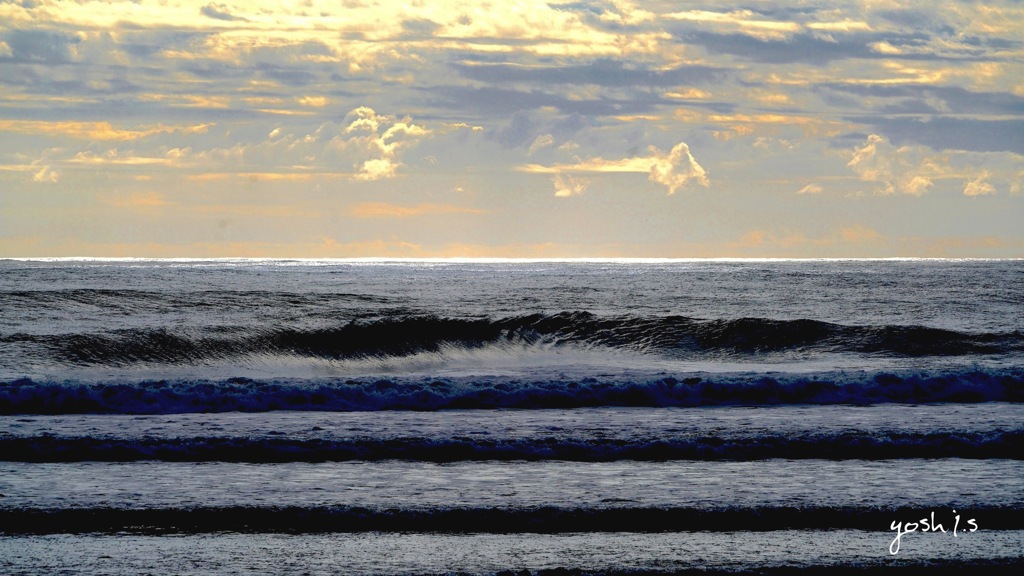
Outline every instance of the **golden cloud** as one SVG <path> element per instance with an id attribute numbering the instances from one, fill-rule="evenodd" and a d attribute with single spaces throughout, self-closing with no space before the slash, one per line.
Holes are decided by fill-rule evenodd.
<path id="1" fill-rule="evenodd" d="M 485 210 L 453 205 L 422 204 L 415 206 L 407 206 L 378 202 L 365 202 L 352 206 L 347 213 L 351 216 L 357 218 L 402 218 L 426 215 L 445 214 L 483 214 Z"/>
<path id="2" fill-rule="evenodd" d="M 191 134 L 205 134 L 212 124 L 202 124 L 187 126 L 171 126 L 159 125 L 134 129 L 122 129 L 116 128 L 108 122 L 50 121 L 20 120 L 0 119 L 0 131 L 13 132 L 24 134 L 53 136 L 62 138 L 66 137 L 89 140 L 112 140 L 129 141 L 144 138 L 158 134 L 170 134 L 174 133 Z"/>

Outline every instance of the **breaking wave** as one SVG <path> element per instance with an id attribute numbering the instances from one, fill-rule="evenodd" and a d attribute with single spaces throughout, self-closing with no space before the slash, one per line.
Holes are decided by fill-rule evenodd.
<path id="1" fill-rule="evenodd" d="M 1017 331 L 1005 333 L 970 333 L 924 326 L 883 325 L 873 326 L 844 325 L 807 319 L 789 320 L 754 318 L 704 320 L 678 316 L 652 317 L 601 317 L 588 312 L 565 312 L 554 314 L 536 314 L 495 319 L 448 318 L 432 316 L 392 316 L 355 320 L 338 326 L 309 329 L 214 326 L 201 329 L 129 328 L 100 333 L 77 333 L 52 335 L 20 334 L 0 335 L 0 342 L 41 348 L 57 361 L 80 365 L 128 366 L 137 363 L 185 364 L 255 355 L 287 356 L 335 359 L 402 357 L 452 347 L 471 349 L 501 343 L 571 345 L 682 357 L 730 356 L 795 351 L 862 354 L 903 357 L 1005 354 L 1024 351 L 1024 335 Z"/>

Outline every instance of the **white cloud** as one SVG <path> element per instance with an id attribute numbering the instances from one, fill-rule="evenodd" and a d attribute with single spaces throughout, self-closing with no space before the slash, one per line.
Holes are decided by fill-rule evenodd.
<path id="1" fill-rule="evenodd" d="M 59 177 L 57 173 L 52 170 L 49 166 L 45 166 L 33 174 L 33 181 L 39 183 L 54 183 L 58 182 Z"/>
<path id="2" fill-rule="evenodd" d="M 933 186 L 932 178 L 941 172 L 938 166 L 939 160 L 925 157 L 920 150 L 905 146 L 898 149 L 882 136 L 870 134 L 863 146 L 854 150 L 852 159 L 846 164 L 864 181 L 880 184 L 879 193 L 886 194 L 901 193 L 920 196 Z"/>
<path id="3" fill-rule="evenodd" d="M 797 194 L 803 195 L 812 194 L 820 194 L 823 190 L 822 186 L 814 183 L 809 183 L 799 190 Z"/>
<path id="4" fill-rule="evenodd" d="M 772 39 L 784 39 L 797 32 L 803 31 L 803 26 L 796 22 L 772 20 L 767 19 L 750 10 L 737 10 L 729 12 L 717 12 L 702 10 L 691 10 L 687 11 L 662 14 L 661 18 L 697 23 L 703 27 L 713 29 L 720 32 L 740 32 L 763 40 Z"/>
<path id="5" fill-rule="evenodd" d="M 638 8 L 635 3 L 627 0 L 612 0 L 615 11 L 607 10 L 599 16 L 600 20 L 621 25 L 638 25 L 655 19 L 656 15 L 651 12 Z"/>
<path id="6" fill-rule="evenodd" d="M 978 196 L 995 194 L 995 188 L 986 180 L 990 177 L 988 171 L 983 171 L 977 178 L 966 183 L 963 191 L 964 195 L 973 197 Z"/>
<path id="7" fill-rule="evenodd" d="M 37 182 L 55 182 L 60 168 L 73 166 L 135 171 L 155 166 L 188 173 L 189 177 L 215 178 L 236 175 L 259 174 L 266 178 L 295 179 L 316 174 L 370 181 L 396 177 L 402 169 L 404 153 L 426 138 L 432 137 L 435 132 L 405 117 L 381 114 L 368 107 L 359 107 L 347 114 L 342 124 L 327 122 L 292 133 L 280 126 L 258 130 L 256 139 L 237 141 L 231 146 L 217 146 L 194 135 L 207 133 L 207 127 L 180 129 L 160 127 L 140 132 L 119 129 L 107 123 L 68 126 L 64 123 L 45 127 L 54 132 L 61 128 L 72 130 L 74 135 L 95 136 L 94 141 L 80 148 L 55 148 L 43 169 L 43 161 L 38 162 L 33 179 Z M 99 147 L 100 135 L 132 143 L 132 147 Z M 12 125 L 15 130 L 27 130 L 23 123 Z M 223 137 L 216 133 L 211 139 Z M 0 130 L 6 128 L 0 120 Z"/>
<path id="8" fill-rule="evenodd" d="M 706 188 L 709 184 L 706 172 L 693 156 L 687 144 L 681 142 L 666 153 L 654 146 L 648 148 L 650 155 L 613 160 L 598 157 L 579 161 L 574 164 L 560 164 L 549 166 L 530 164 L 518 168 L 519 171 L 534 173 L 560 174 L 578 172 L 615 173 L 648 173 L 648 180 L 666 186 L 669 196 L 693 181 Z"/>
<path id="9" fill-rule="evenodd" d="M 354 178 L 369 181 L 394 177 L 400 164 L 395 162 L 388 158 L 372 158 L 363 162 L 361 166 L 358 166 L 358 171 Z"/>
<path id="10" fill-rule="evenodd" d="M 528 155 L 532 155 L 538 150 L 554 145 L 554 137 L 550 134 L 544 134 L 537 137 L 531 144 L 528 150 Z"/>
<path id="11" fill-rule="evenodd" d="M 345 119 L 351 122 L 343 131 L 344 135 L 355 134 L 346 140 L 335 139 L 335 145 L 341 149 L 355 150 L 364 156 L 361 162 L 357 161 L 355 165 L 357 171 L 356 178 L 362 180 L 375 180 L 394 177 L 401 164 L 397 155 L 401 149 L 414 145 L 419 139 L 430 134 L 429 130 L 413 123 L 409 117 L 399 120 L 393 116 L 379 115 L 373 109 L 366 107 L 359 107 L 348 114 Z"/>
<path id="12" fill-rule="evenodd" d="M 679 189 L 687 185 L 691 180 L 706 188 L 709 184 L 705 170 L 694 158 L 687 144 L 681 142 L 672 148 L 668 154 L 663 154 L 653 146 L 649 148 L 652 154 L 653 162 L 650 169 L 649 180 L 665 185 L 668 189 L 668 194 L 673 194 Z"/>
<path id="13" fill-rule="evenodd" d="M 555 189 L 555 197 L 568 197 L 582 195 L 590 184 L 587 180 L 580 178 L 575 178 L 569 175 L 557 174 L 551 179 Z"/>

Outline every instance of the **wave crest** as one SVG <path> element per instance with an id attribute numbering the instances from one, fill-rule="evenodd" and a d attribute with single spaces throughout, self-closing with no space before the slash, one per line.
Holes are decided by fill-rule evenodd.
<path id="1" fill-rule="evenodd" d="M 256 355 L 282 356 L 342 360 L 347 359 L 400 357 L 452 348 L 473 349 L 496 344 L 569 345 L 663 355 L 680 358 L 733 357 L 754 354 L 799 351 L 822 353 L 852 353 L 902 357 L 1004 354 L 1024 351 L 1024 333 L 968 333 L 931 327 L 894 325 L 850 326 L 806 319 L 784 320 L 753 318 L 703 320 L 680 316 L 648 317 L 601 317 L 588 312 L 563 312 L 498 318 L 451 318 L 417 315 L 398 315 L 354 320 L 338 326 L 308 329 L 288 328 L 265 329 L 222 326 L 186 329 L 153 328 L 125 329 L 101 333 L 46 335 L 17 334 L 0 337 L 0 342 L 42 347 L 54 358 L 77 365 L 127 366 L 138 363 L 186 364 Z"/>

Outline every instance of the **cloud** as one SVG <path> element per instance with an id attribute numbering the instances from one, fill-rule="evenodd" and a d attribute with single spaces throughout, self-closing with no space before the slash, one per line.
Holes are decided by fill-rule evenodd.
<path id="1" fill-rule="evenodd" d="M 601 59 L 587 64 L 569 64 L 544 66 L 501 63 L 462 63 L 452 65 L 463 77 L 495 84 L 520 83 L 559 85 L 592 85 L 614 87 L 657 86 L 664 87 L 676 87 L 696 83 L 719 81 L 725 77 L 726 69 L 703 65 L 689 64 L 666 69 L 655 69 L 610 59 Z"/>
<path id="2" fill-rule="evenodd" d="M 13 132 L 34 135 L 44 134 L 55 137 L 67 137 L 88 140 L 120 140 L 124 141 L 140 139 L 159 134 L 203 134 L 210 128 L 212 124 L 201 124 L 186 126 L 172 126 L 160 125 L 141 127 L 134 129 L 115 128 L 110 122 L 100 121 L 91 122 L 81 121 L 53 121 L 0 119 L 0 132 Z"/>
<path id="3" fill-rule="evenodd" d="M 938 150 L 962 150 L 984 152 L 995 152 L 1006 151 L 1024 155 L 1024 119 L 1018 118 L 992 119 L 980 119 L 942 116 L 930 117 L 925 120 L 894 116 L 879 115 L 853 118 L 847 120 L 871 125 L 877 131 L 885 134 L 894 142 L 911 142 L 925 145 Z"/>
<path id="4" fill-rule="evenodd" d="M 171 149 L 159 156 L 145 156 L 132 151 L 122 151 L 116 148 L 112 148 L 100 154 L 87 150 L 79 152 L 64 161 L 68 164 L 75 165 L 88 165 L 96 167 L 128 166 L 132 167 L 155 166 L 162 166 L 182 168 L 190 165 L 188 159 L 191 151 L 187 149 Z"/>
<path id="5" fill-rule="evenodd" d="M 824 66 L 835 60 L 851 58 L 878 57 L 867 45 L 868 40 L 863 39 L 851 41 L 848 37 L 841 43 L 818 37 L 812 34 L 802 33 L 793 34 L 788 37 L 756 37 L 743 33 L 730 33 L 726 34 L 702 31 L 694 31 L 683 35 L 684 39 L 704 47 L 710 54 L 727 54 L 754 62 L 778 64 L 801 62 L 817 66 Z"/>
<path id="6" fill-rule="evenodd" d="M 33 174 L 33 181 L 39 183 L 54 183 L 58 182 L 59 177 L 57 173 L 52 170 L 48 165 L 40 169 Z"/>
<path id="7" fill-rule="evenodd" d="M 588 187 L 589 183 L 586 179 L 579 178 L 575 178 L 569 175 L 555 174 L 552 179 L 555 190 L 555 197 L 568 197 L 582 195 Z"/>
<path id="8" fill-rule="evenodd" d="M 877 210 L 880 199 L 849 201 L 857 191 L 921 195 L 922 234 L 942 237 L 964 194 L 989 195 L 962 224 L 967 233 L 1000 233 L 1024 182 L 1023 7 L 1014 2 L 861 2 L 754 2 L 738 5 L 612 0 L 481 0 L 300 2 L 47 0 L 0 2 L 0 189 L 10 205 L 25 206 L 25 228 L 56 230 L 90 210 L 103 214 L 83 237 L 118 227 L 111 201 L 146 206 L 151 190 L 182 204 L 148 211 L 186 242 L 205 233 L 185 216 L 198 203 L 230 209 L 236 196 L 296 206 L 349 220 L 343 241 L 373 241 L 381 223 L 403 223 L 409 234 L 435 226 L 445 239 L 406 238 L 424 242 L 507 243 L 511 238 L 602 245 L 597 231 L 564 231 L 563 223 L 580 209 L 603 221 L 639 256 L 647 249 L 683 254 L 705 239 L 736 237 L 763 215 L 784 230 L 815 238 L 837 213 L 890 233 L 892 215 Z M 636 224 L 673 215 L 659 213 L 665 193 L 681 195 L 709 184 L 708 168 L 720 192 L 691 199 L 707 217 L 678 228 Z M 551 202 L 552 217 L 529 219 L 536 207 L 507 193 L 531 185 Z M 71 190 L 94 202 L 54 203 L 42 190 Z M 280 225 L 275 241 L 313 232 L 303 223 Z M 490 215 L 478 218 L 443 206 L 470 201 Z M 612 184 L 648 192 L 606 201 Z M 459 199 L 422 196 L 458 188 L 470 191 Z M 448 227 L 445 220 L 481 226 Z"/>
<path id="9" fill-rule="evenodd" d="M 890 84 L 842 82 L 822 85 L 821 90 L 838 91 L 879 100 L 892 102 L 891 108 L 899 107 L 898 111 L 904 113 L 941 113 L 969 114 L 975 117 L 986 116 L 1019 116 L 1024 114 L 1024 97 L 1004 92 L 990 92 L 972 91 L 961 87 L 930 84 Z M 974 69 L 968 69 L 968 73 L 973 73 Z"/>
<path id="10" fill-rule="evenodd" d="M 201 181 L 240 177 L 254 181 L 263 180 L 301 181 L 342 176 L 357 180 L 370 181 L 396 177 L 403 166 L 402 153 L 433 135 L 433 131 L 405 117 L 381 114 L 368 107 L 357 107 L 347 114 L 341 124 L 327 122 L 297 134 L 284 131 L 280 126 L 271 129 L 263 125 L 255 125 L 248 131 L 255 139 L 240 138 L 231 146 L 209 146 L 210 139 L 194 137 L 208 132 L 208 125 L 178 127 L 156 126 L 132 130 L 118 129 L 105 122 L 53 122 L 0 120 L 0 130 L 58 135 L 62 128 L 72 137 L 93 140 L 83 149 L 60 148 L 64 165 L 134 168 L 158 166 L 191 172 L 186 176 Z M 135 141 L 135 148 L 120 147 L 100 148 L 97 143 L 104 140 Z M 182 146 L 167 145 L 167 138 L 152 142 L 145 139 L 158 134 L 166 135 L 179 142 L 193 144 Z M 339 170 L 339 165 L 351 164 L 351 170 Z"/>
<path id="11" fill-rule="evenodd" d="M 219 130 L 211 132 L 209 124 L 172 126 L 152 125 L 121 127 L 105 122 L 51 122 L 32 120 L 0 120 L 0 143 L 5 132 L 38 137 L 42 135 L 59 139 L 62 132 L 66 138 L 60 145 L 41 151 L 34 161 L 24 154 L 13 155 L 7 165 L 18 165 L 34 183 L 49 183 L 66 180 L 66 174 L 102 174 L 104 178 L 157 178 L 161 187 L 179 177 L 193 182 L 236 181 L 286 184 L 308 182 L 302 189 L 314 190 L 334 179 L 371 182 L 398 177 L 404 173 L 406 153 L 425 139 L 446 134 L 455 142 L 475 128 L 438 122 L 430 128 L 407 117 L 383 114 L 367 107 L 356 107 L 338 123 L 307 124 L 306 130 L 294 131 L 294 123 L 224 123 Z M 424 155 L 414 155 L 416 167 L 425 164 Z M 0 164 L 6 158 L 0 145 Z"/>
<path id="12" fill-rule="evenodd" d="M 422 204 L 415 206 L 407 206 L 378 202 L 364 202 L 351 207 L 347 213 L 351 216 L 357 218 L 402 218 L 426 215 L 451 214 L 482 214 L 486 211 L 473 208 L 451 205 Z"/>
<path id="13" fill-rule="evenodd" d="M 210 3 L 200 9 L 200 13 L 208 17 L 225 21 L 247 21 L 247 18 L 232 15 L 228 12 L 228 8 L 223 4 L 218 4 Z"/>
<path id="14" fill-rule="evenodd" d="M 304 182 L 321 179 L 325 180 L 338 178 L 343 175 L 333 172 L 285 172 L 207 172 L 189 175 L 188 180 L 199 182 L 221 181 L 235 179 L 240 179 L 252 182 Z"/>
<path id="15" fill-rule="evenodd" d="M 636 7 L 635 3 L 625 0 L 610 0 L 616 10 L 614 11 L 607 9 L 600 14 L 599 19 L 604 22 L 609 22 L 625 26 L 633 26 L 645 23 L 656 18 L 654 13 Z"/>
<path id="16" fill-rule="evenodd" d="M 562 142 L 561 146 L 576 134 L 588 127 L 592 120 L 578 114 L 560 115 L 551 109 L 540 111 L 519 111 L 513 114 L 505 125 L 493 128 L 488 135 L 505 148 L 515 148 L 528 145 L 526 154 L 531 155 Z"/>
<path id="17" fill-rule="evenodd" d="M 856 254 L 890 255 L 887 251 L 891 249 L 892 240 L 873 228 L 859 223 L 844 224 L 820 234 L 811 234 L 798 230 L 785 229 L 773 230 L 756 229 L 748 231 L 735 240 L 725 244 L 730 253 L 745 255 L 768 254 L 794 256 L 796 257 L 823 253 L 839 256 L 848 256 Z M 895 255 L 902 254 L 896 250 Z"/>
<path id="18" fill-rule="evenodd" d="M 317 108 L 322 108 L 328 106 L 330 103 L 330 99 L 322 96 L 307 96 L 303 97 L 299 97 L 297 101 L 300 105 Z"/>
<path id="19" fill-rule="evenodd" d="M 649 180 L 665 185 L 670 195 L 686 185 L 689 181 L 694 181 L 702 186 L 707 187 L 709 183 L 704 169 L 693 156 L 687 144 L 679 143 L 666 155 L 661 153 L 654 147 L 650 148 L 654 161 L 650 169 Z"/>
<path id="20" fill-rule="evenodd" d="M 550 134 L 542 134 L 534 139 L 528 150 L 528 155 L 532 155 L 538 150 L 552 146 L 554 143 L 554 137 Z"/>
<path id="21" fill-rule="evenodd" d="M 402 164 L 398 159 L 398 152 L 402 149 L 413 145 L 421 138 L 429 135 L 430 131 L 413 123 L 409 117 L 399 120 L 392 116 L 379 115 L 371 107 L 359 107 L 348 114 L 345 119 L 351 123 L 344 129 L 344 134 L 353 134 L 347 141 L 334 141 L 339 148 L 352 148 L 369 157 L 356 164 L 356 178 L 362 180 L 375 180 L 394 177 Z"/>
<path id="22" fill-rule="evenodd" d="M 1019 196 L 1024 194 L 1024 170 L 1021 170 L 1021 164 L 1017 162 L 1017 166 L 1009 178 L 1009 194 L 1012 196 Z"/>
<path id="23" fill-rule="evenodd" d="M 990 177 L 988 171 L 983 171 L 977 178 L 966 183 L 963 191 L 964 195 L 974 197 L 985 195 L 991 195 L 996 193 L 995 188 L 986 180 Z"/>
<path id="24" fill-rule="evenodd" d="M 7 32 L 4 42 L 10 57 L 15 61 L 49 63 L 59 63 L 71 61 L 75 52 L 74 48 L 79 39 L 60 32 L 41 30 L 14 29 Z"/>
<path id="25" fill-rule="evenodd" d="M 586 117 L 615 116 L 648 112 L 670 102 L 655 94 L 641 91 L 628 97 L 613 97 L 605 96 L 583 97 L 553 93 L 537 89 L 523 90 L 501 88 L 489 85 L 483 86 L 446 85 L 435 88 L 431 91 L 438 96 L 438 104 L 458 110 L 471 110 L 489 116 L 500 116 L 513 115 L 518 112 L 548 108 L 553 108 L 568 114 L 578 114 Z M 709 106 L 719 106 L 714 103 L 698 103 Z"/>
<path id="26" fill-rule="evenodd" d="M 710 184 L 705 170 L 695 159 L 686 143 L 680 142 L 666 153 L 653 146 L 648 147 L 650 155 L 613 160 L 597 157 L 571 164 L 559 164 L 551 166 L 532 164 L 519 167 L 520 171 L 534 173 L 546 173 L 558 175 L 577 172 L 612 173 L 647 173 L 649 181 L 664 185 L 670 195 L 693 182 L 705 187 Z"/>
<path id="27" fill-rule="evenodd" d="M 852 159 L 846 165 L 864 181 L 877 183 L 881 185 L 878 191 L 883 194 L 901 193 L 920 196 L 926 192 L 933 184 L 931 177 L 936 173 L 934 162 L 929 160 L 915 158 L 919 155 L 909 147 L 896 148 L 883 137 L 872 133 L 862 146 L 854 150 Z"/>
<path id="28" fill-rule="evenodd" d="M 697 23 L 703 28 L 709 27 L 724 30 L 740 30 L 742 34 L 762 39 L 787 39 L 791 33 L 800 32 L 803 28 L 798 22 L 769 19 L 750 10 L 738 10 L 726 13 L 701 10 L 691 10 L 682 12 L 675 12 L 662 15 L 666 19 Z"/>
<path id="29" fill-rule="evenodd" d="M 136 209 L 148 209 L 169 206 L 173 205 L 174 203 L 167 201 L 162 194 L 154 191 L 147 192 L 138 192 L 127 194 L 111 194 L 104 197 L 103 201 L 108 204 L 116 207 Z"/>

